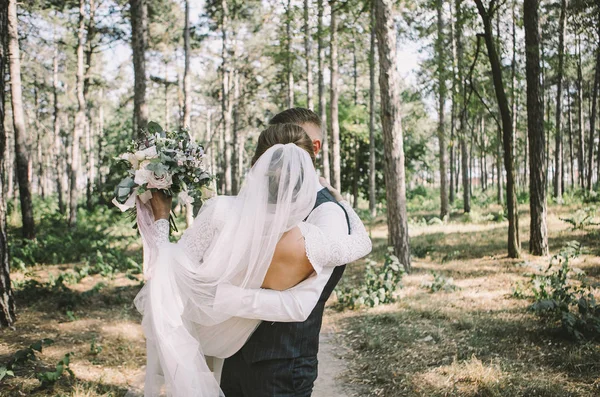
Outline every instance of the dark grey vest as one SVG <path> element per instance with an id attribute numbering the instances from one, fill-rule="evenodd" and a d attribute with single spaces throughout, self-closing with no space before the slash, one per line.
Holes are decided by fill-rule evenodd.
<path id="1" fill-rule="evenodd" d="M 257 362 L 266 360 L 316 356 L 318 351 L 319 343 L 319 336 L 325 304 L 339 281 L 345 269 L 345 265 L 335 268 L 319 299 L 317 304 L 305 322 L 262 322 L 253 334 L 241 349 L 244 358 L 249 362 Z M 333 202 L 339 205 L 334 198 L 327 190 L 323 189 L 318 193 L 314 209 L 327 202 Z M 344 212 L 350 229 L 348 216 L 344 208 L 340 205 Z"/>

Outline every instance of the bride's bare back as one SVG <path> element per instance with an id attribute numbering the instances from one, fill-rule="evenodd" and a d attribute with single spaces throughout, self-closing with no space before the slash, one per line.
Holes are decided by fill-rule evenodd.
<path id="1" fill-rule="evenodd" d="M 288 289 L 296 285 L 310 276 L 315 271 L 306 254 L 305 243 L 304 237 L 298 227 L 295 227 L 284 234 L 276 246 L 274 254 L 263 283 L 261 287 L 280 291 Z"/>

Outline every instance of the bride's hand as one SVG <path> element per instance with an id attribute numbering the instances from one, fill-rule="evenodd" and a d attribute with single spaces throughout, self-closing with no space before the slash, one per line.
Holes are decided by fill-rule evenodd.
<path id="1" fill-rule="evenodd" d="M 164 219 L 169 219 L 172 203 L 172 196 L 168 196 L 162 191 L 158 190 L 152 192 L 152 198 L 150 199 L 150 203 L 154 216 L 155 220 Z"/>
<path id="2" fill-rule="evenodd" d="M 343 201 L 344 199 L 340 193 L 339 192 L 339 191 L 332 187 L 328 181 L 323 177 L 320 177 L 319 180 L 322 186 L 328 189 L 328 190 L 336 200 L 337 201 Z"/>

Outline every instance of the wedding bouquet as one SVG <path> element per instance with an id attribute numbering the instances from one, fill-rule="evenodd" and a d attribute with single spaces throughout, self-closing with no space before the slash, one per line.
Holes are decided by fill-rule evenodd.
<path id="1" fill-rule="evenodd" d="M 179 203 L 184 205 L 193 204 L 195 214 L 200 207 L 203 199 L 212 194 L 208 187 L 213 178 L 206 168 L 204 162 L 204 149 L 193 140 L 187 130 L 164 131 L 158 123 L 149 122 L 147 130 L 139 140 L 130 143 L 126 152 L 116 158 L 120 167 L 124 172 L 124 177 L 115 188 L 115 196 L 112 202 L 123 212 L 135 207 L 138 197 L 144 205 L 152 198 L 152 192 L 159 190 L 170 196 L 177 196 Z"/>

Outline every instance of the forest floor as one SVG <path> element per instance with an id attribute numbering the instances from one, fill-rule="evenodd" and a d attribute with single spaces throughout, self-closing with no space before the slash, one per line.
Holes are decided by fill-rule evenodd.
<path id="1" fill-rule="evenodd" d="M 522 205 L 520 218 L 523 258 L 515 260 L 506 257 L 507 223 L 468 223 L 411 227 L 411 246 L 414 254 L 411 273 L 404 277 L 399 303 L 358 311 L 330 312 L 330 318 L 340 331 L 336 337 L 348 366 L 344 379 L 353 389 L 353 396 L 595 396 L 600 395 L 600 345 L 592 343 L 573 342 L 561 334 L 558 324 L 545 322 L 527 309 L 532 301 L 514 298 L 513 293 L 518 282 L 525 286 L 530 274 L 546 268 L 550 259 L 527 255 L 529 224 L 527 207 Z M 559 218 L 572 216 L 576 208 L 554 206 L 549 209 L 548 222 L 550 252 L 555 255 L 568 241 L 577 240 L 583 245 L 585 254 L 572 261 L 572 265 L 583 270 L 595 282 L 600 281 L 600 230 L 596 227 L 575 231 Z M 382 221 L 373 225 L 374 254 L 383 256 L 388 230 Z M 458 288 L 431 292 L 425 286 L 434 280 L 433 271 Z M 349 269 L 346 278 L 359 282 L 360 265 Z"/>
<path id="2" fill-rule="evenodd" d="M 600 346 L 592 343 L 576 343 L 562 337 L 555 324 L 548 324 L 527 310 L 530 301 L 512 297 L 517 280 L 526 283 L 530 269 L 547 266 L 549 258 L 531 257 L 524 252 L 522 260 L 507 259 L 505 250 L 507 222 L 463 222 L 457 214 L 448 224 L 411 226 L 411 243 L 414 256 L 412 273 L 404 277 L 399 303 L 355 311 L 328 309 L 324 324 L 324 347 L 317 390 L 319 397 L 370 396 L 600 396 Z M 18 319 L 15 330 L 5 330 L 0 335 L 0 369 L 18 351 L 43 338 L 51 338 L 55 342 L 36 354 L 38 359 L 17 367 L 13 377 L 7 375 L 0 383 L 0 396 L 123 396 L 140 381 L 141 370 L 145 363 L 145 343 L 139 323 L 140 317 L 131 302 L 139 289 L 141 277 L 117 273 L 110 277 L 88 276 L 64 289 L 24 288 L 25 279 L 43 282 L 73 267 L 70 263 L 56 266 L 39 266 L 12 273 L 17 287 Z M 600 244 L 598 226 L 576 231 L 559 219 L 572 213 L 575 208 L 552 206 L 548 218 L 551 253 L 555 253 L 570 240 L 580 241 L 587 251 L 573 263 L 597 281 L 600 277 Z M 59 360 L 72 351 L 71 365 L 75 377 L 63 376 L 53 386 L 42 388 L 36 374 L 54 371 Z M 370 228 L 375 246 L 373 257 L 382 261 L 387 233 L 384 219 L 377 219 Z M 431 293 L 422 285 L 433 280 L 432 271 L 451 279 L 458 289 Z M 360 282 L 363 264 L 359 262 L 348 267 L 345 282 Z M 529 218 L 524 205 L 520 221 L 523 247 L 526 252 Z M 73 310 L 58 310 L 67 301 Z M 434 216 L 424 213 L 410 216 Z"/>

